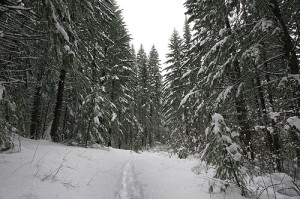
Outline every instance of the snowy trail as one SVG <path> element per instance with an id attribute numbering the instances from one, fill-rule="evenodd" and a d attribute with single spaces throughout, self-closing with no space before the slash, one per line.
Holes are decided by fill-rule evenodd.
<path id="1" fill-rule="evenodd" d="M 145 151 L 139 154 L 131 151 L 102 147 L 91 149 L 67 146 L 52 143 L 48 141 L 37 141 L 22 139 L 22 149 L 21 153 L 0 153 L 0 199 L 113 199 L 181 199 L 185 198 L 190 199 L 233 199 L 242 199 L 235 192 L 225 194 L 220 192 L 212 195 L 208 193 L 208 182 L 204 174 L 197 175 L 192 170 L 195 166 L 199 165 L 199 161 L 194 158 L 182 160 L 165 152 L 157 151 Z"/>
<path id="2" fill-rule="evenodd" d="M 129 159 L 123 169 L 121 184 L 121 188 L 118 199 L 144 199 L 144 198 L 141 186 L 137 183 L 135 176 L 134 169 L 133 165 L 135 160 L 132 155 L 131 155 Z"/>

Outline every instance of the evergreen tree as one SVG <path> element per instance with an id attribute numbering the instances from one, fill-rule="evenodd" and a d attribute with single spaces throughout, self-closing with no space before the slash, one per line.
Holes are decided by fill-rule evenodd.
<path id="1" fill-rule="evenodd" d="M 16 42 L 22 41 L 21 44 L 25 44 L 26 37 L 31 36 L 26 45 L 19 45 L 19 49 L 13 49 L 23 53 L 22 57 L 27 57 L 27 60 L 18 61 L 18 68 L 11 66 L 6 68 L 10 70 L 21 71 L 19 66 L 31 66 L 12 79 L 20 79 L 20 84 L 11 89 L 2 89 L 5 93 L 0 105 L 4 107 L 6 118 L 1 118 L 6 126 L 14 126 L 24 131 L 24 135 L 36 139 L 43 137 L 50 138 L 48 134 L 50 129 L 52 141 L 74 143 L 87 146 L 96 142 L 102 144 L 110 142 L 112 146 L 129 147 L 128 135 L 137 125 L 135 114 L 129 111 L 132 104 L 134 91 L 136 91 L 134 82 L 135 78 L 133 59 L 129 43 L 130 38 L 122 18 L 122 14 L 115 2 L 94 0 L 69 2 L 52 0 L 45 0 L 41 2 L 27 2 L 36 15 L 32 15 L 31 10 L 26 8 L 7 10 L 8 14 L 17 14 L 20 22 L 28 15 L 28 19 L 37 16 L 41 20 L 35 19 L 36 23 L 31 23 L 27 19 L 28 25 L 20 27 L 20 38 Z M 1 80 L 9 78 L 9 74 L 4 71 L 1 63 Z M 13 110 L 20 118 L 11 119 Z M 6 19 L 0 19 L 1 23 L 8 23 Z M 32 29 L 39 35 L 31 34 Z M 15 121 L 15 124 L 9 124 L 9 121 Z M 31 112 L 31 119 L 27 116 Z M 19 15 L 20 12 L 24 12 L 24 15 Z M 58 82 L 57 88 L 54 82 Z"/>
<path id="2" fill-rule="evenodd" d="M 128 138 L 128 132 L 134 122 L 134 115 L 129 114 L 129 110 L 130 104 L 133 99 L 133 90 L 135 90 L 135 86 L 132 81 L 134 77 L 134 66 L 132 62 L 131 45 L 130 47 L 129 43 L 131 39 L 128 33 L 122 18 L 121 11 L 116 5 L 115 8 L 115 17 L 110 24 L 110 27 L 107 33 L 112 41 L 114 41 L 113 45 L 107 48 L 107 54 L 105 58 L 107 66 L 110 67 L 110 73 L 107 77 L 107 84 L 109 87 L 105 90 L 109 91 L 111 108 L 111 116 L 109 119 L 110 123 L 108 128 L 110 132 L 111 130 L 113 141 L 114 139 L 113 145 L 120 148 L 123 144 L 127 147 L 128 144 L 124 141 Z"/>
<path id="3" fill-rule="evenodd" d="M 295 60 L 296 55 L 291 48 L 292 32 L 288 27 L 289 25 L 282 16 L 282 10 L 283 6 L 289 7 L 291 5 L 284 1 L 280 2 L 270 1 L 247 2 L 229 1 L 217 1 L 213 3 L 206 1 L 187 0 L 185 4 L 189 20 L 193 25 L 192 47 L 188 51 L 187 65 L 192 69 L 184 78 L 192 94 L 182 101 L 189 106 L 189 102 L 193 105 L 192 112 L 193 118 L 203 118 L 203 124 L 208 123 L 208 116 L 213 112 L 219 112 L 226 116 L 232 125 L 239 132 L 245 157 L 251 162 L 258 157 L 261 168 L 268 170 L 272 168 L 281 172 L 283 168 L 282 164 L 284 157 L 279 151 L 283 152 L 282 147 L 290 143 L 285 137 L 292 136 L 296 143 L 299 138 L 294 132 L 298 131 L 293 127 L 284 130 L 284 125 L 291 125 L 288 120 L 298 114 L 298 86 L 292 77 L 299 75 L 299 63 Z M 299 153 L 297 145 L 294 142 L 293 157 L 297 157 Z M 202 129 L 193 124 L 192 129 Z M 262 135 L 267 142 L 261 142 Z M 280 129 L 285 135 L 279 135 Z M 291 11 L 292 15 L 296 16 L 295 12 Z M 289 54 L 289 61 L 285 58 Z M 267 149 L 267 153 L 261 153 Z M 284 42 L 278 44 L 280 40 Z"/>
<path id="4" fill-rule="evenodd" d="M 205 161 L 209 164 L 216 166 L 216 170 L 215 177 L 223 180 L 227 180 L 235 182 L 239 187 L 243 188 L 245 185 L 245 175 L 246 177 L 245 169 L 242 165 L 242 151 L 239 145 L 235 140 L 238 134 L 235 132 L 231 132 L 230 128 L 226 126 L 223 116 L 219 114 L 215 113 L 212 117 L 212 121 L 210 126 L 206 129 L 205 133 L 209 142 L 206 146 L 202 158 Z"/>
<path id="5" fill-rule="evenodd" d="M 197 67 L 193 62 L 194 57 L 192 53 L 192 47 L 193 45 L 191 32 L 190 27 L 186 17 L 183 30 L 183 47 L 182 51 L 183 55 L 183 64 L 182 68 L 183 74 L 180 79 L 180 83 L 182 87 L 183 93 L 181 100 L 180 106 L 178 107 L 183 113 L 185 128 L 184 126 L 186 137 L 184 141 L 186 148 L 191 152 L 199 152 L 199 147 L 203 147 L 204 143 L 198 143 L 202 140 L 200 131 L 198 130 L 203 131 L 205 126 L 203 122 L 202 114 L 193 114 L 194 110 L 193 103 L 196 97 L 195 92 L 197 86 L 196 82 L 197 80 L 197 76 L 195 71 L 197 71 Z"/>
<path id="6" fill-rule="evenodd" d="M 131 82 L 134 87 L 131 93 L 132 99 L 130 102 L 129 110 L 133 118 L 132 117 L 131 125 L 130 129 L 127 130 L 129 131 L 128 144 L 129 148 L 138 151 L 140 146 L 139 145 L 140 138 L 139 133 L 139 122 L 138 118 L 139 110 L 139 104 L 138 100 L 139 92 L 139 84 L 138 73 L 137 58 L 135 49 L 133 45 L 131 46 L 132 66 L 133 74 L 132 72 Z"/>
<path id="7" fill-rule="evenodd" d="M 164 83 L 163 93 L 164 103 L 164 112 L 166 119 L 166 125 L 172 133 L 169 136 L 171 140 L 170 141 L 175 146 L 173 146 L 175 150 L 178 150 L 178 153 L 186 154 L 186 149 L 184 143 L 185 137 L 185 116 L 183 110 L 179 109 L 181 102 L 182 97 L 183 99 L 184 89 L 181 83 L 181 78 L 184 74 L 183 59 L 183 51 L 184 43 L 178 32 L 174 30 L 171 36 L 169 46 L 170 51 L 167 55 L 167 62 L 166 60 L 167 67 L 165 68 L 166 72 Z M 172 137 L 175 137 L 175 140 L 172 140 Z"/>
<path id="8" fill-rule="evenodd" d="M 154 45 L 153 45 L 150 52 L 149 57 L 149 61 L 148 61 L 150 88 L 149 87 L 150 105 L 150 111 L 149 115 L 150 119 L 149 140 L 149 143 L 150 147 L 154 145 L 153 141 L 158 140 L 160 140 L 161 136 L 162 126 L 162 92 L 161 94 L 162 86 L 162 78 L 160 72 L 160 64 L 159 55 Z"/>
<path id="9" fill-rule="evenodd" d="M 146 53 L 142 45 L 141 46 L 137 54 L 137 58 L 138 78 L 139 83 L 138 86 L 138 92 L 139 92 L 137 97 L 138 101 L 138 108 L 139 112 L 137 116 L 138 118 L 139 126 L 139 130 L 138 137 L 140 137 L 142 146 L 145 147 L 147 146 L 149 137 L 149 130 L 150 123 L 149 119 L 150 115 L 149 93 L 150 85 L 149 73 L 148 62 L 148 58 Z"/>

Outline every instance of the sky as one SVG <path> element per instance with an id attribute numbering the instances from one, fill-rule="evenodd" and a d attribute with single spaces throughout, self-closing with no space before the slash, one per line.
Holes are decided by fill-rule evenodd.
<path id="1" fill-rule="evenodd" d="M 132 43 L 134 44 L 136 52 L 139 50 L 141 43 L 148 55 L 152 47 L 154 44 L 160 56 L 161 64 L 163 64 L 166 60 L 165 56 L 168 52 L 168 48 L 169 40 L 174 29 L 174 28 L 182 34 L 185 17 L 184 13 L 185 9 L 183 5 L 186 0 L 117 0 L 118 5 L 122 10 L 123 15 L 127 28 L 133 39 Z"/>

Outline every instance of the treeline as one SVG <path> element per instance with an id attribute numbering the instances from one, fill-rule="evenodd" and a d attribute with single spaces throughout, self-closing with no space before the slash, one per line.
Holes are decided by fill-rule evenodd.
<path id="1" fill-rule="evenodd" d="M 169 51 L 163 92 L 164 104 L 164 111 L 169 134 L 169 142 L 181 157 L 185 157 L 189 153 L 204 152 L 202 158 L 209 163 L 217 166 L 216 177 L 234 181 L 241 186 L 246 172 L 285 172 L 295 177 L 299 177 L 300 155 L 300 80 L 299 76 L 300 42 L 300 17 L 299 2 L 295 0 L 286 1 L 268 0 L 246 1 L 225 1 L 221 0 L 209 1 L 187 0 L 185 3 L 187 19 L 184 28 L 184 36 L 179 35 L 177 31 L 172 34 L 169 45 Z"/>
<path id="2" fill-rule="evenodd" d="M 161 78 L 159 71 L 160 64 L 158 53 L 154 45 L 148 57 L 142 47 L 136 56 L 133 48 L 130 44 L 131 39 L 123 19 L 122 14 L 115 1 L 82 0 L 54 0 L 28 1 L 25 6 L 21 1 L 9 0 L 1 0 L 0 5 L 0 131 L 0 146 L 2 151 L 11 147 L 11 137 L 14 132 L 26 137 L 34 139 L 48 138 L 56 142 L 86 146 L 96 143 L 103 145 L 136 150 L 153 144 L 161 135 L 161 102 L 160 98 Z"/>

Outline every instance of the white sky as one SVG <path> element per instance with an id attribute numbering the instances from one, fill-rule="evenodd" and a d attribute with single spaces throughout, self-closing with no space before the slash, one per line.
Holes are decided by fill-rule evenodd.
<path id="1" fill-rule="evenodd" d="M 184 15 L 185 9 L 183 5 L 186 0 L 117 0 L 118 4 L 123 11 L 123 16 L 129 32 L 131 35 L 136 52 L 139 50 L 141 44 L 142 44 L 147 54 L 149 54 L 151 48 L 153 44 L 154 44 L 160 56 L 161 64 L 163 64 L 166 60 L 165 56 L 168 52 L 168 48 L 169 40 L 174 29 L 174 28 L 182 34 L 185 17 Z"/>

